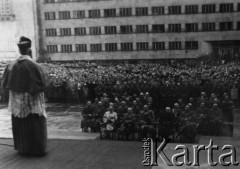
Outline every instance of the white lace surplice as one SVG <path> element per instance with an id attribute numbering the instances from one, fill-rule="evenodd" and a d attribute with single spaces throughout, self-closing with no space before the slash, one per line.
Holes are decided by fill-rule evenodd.
<path id="1" fill-rule="evenodd" d="M 24 118 L 28 116 L 30 114 L 38 114 L 39 116 L 43 116 L 47 117 L 46 111 L 45 108 L 45 103 L 44 94 L 43 92 L 36 94 L 32 95 L 28 93 L 23 93 L 15 92 L 10 90 L 9 93 L 9 103 L 8 110 L 16 117 L 20 118 Z"/>

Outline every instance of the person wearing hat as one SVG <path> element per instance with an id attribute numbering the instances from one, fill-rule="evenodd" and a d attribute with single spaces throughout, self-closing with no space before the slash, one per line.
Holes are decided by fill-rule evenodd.
<path id="1" fill-rule="evenodd" d="M 9 106 L 8 110 L 12 113 L 12 128 L 14 144 L 14 148 L 22 155 L 45 155 L 47 147 L 47 136 L 46 117 L 44 91 L 46 86 L 45 81 L 44 73 L 42 68 L 39 64 L 32 60 L 31 55 L 31 40 L 25 37 L 21 37 L 18 46 L 20 54 L 21 54 L 19 58 L 9 64 L 5 69 L 3 77 L 2 88 L 9 90 Z"/>

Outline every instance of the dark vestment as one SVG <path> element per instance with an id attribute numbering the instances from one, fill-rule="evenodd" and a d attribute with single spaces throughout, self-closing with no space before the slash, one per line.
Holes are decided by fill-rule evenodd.
<path id="1" fill-rule="evenodd" d="M 47 135 L 46 116 L 43 114 L 33 114 L 37 112 L 31 112 L 25 116 L 21 117 L 18 116 L 12 112 L 12 127 L 14 143 L 14 148 L 19 151 L 19 153 L 23 154 L 34 155 L 43 155 L 46 153 L 47 145 Z M 16 95 L 23 95 L 26 93 L 33 97 L 38 95 L 39 93 L 43 93 L 45 88 L 45 79 L 43 71 L 41 67 L 27 56 L 22 56 L 14 62 L 10 63 L 5 70 L 3 77 L 2 88 L 7 89 L 11 92 L 16 93 Z M 22 102 L 24 103 L 19 111 L 20 111 L 20 114 L 24 114 L 28 109 L 30 102 Z M 44 93 L 41 100 L 37 103 L 44 103 Z M 45 113 L 45 108 L 42 109 Z M 35 104 L 30 106 L 36 106 Z M 35 110 L 33 108 L 29 110 Z M 14 98 L 11 99 L 14 100 Z"/>

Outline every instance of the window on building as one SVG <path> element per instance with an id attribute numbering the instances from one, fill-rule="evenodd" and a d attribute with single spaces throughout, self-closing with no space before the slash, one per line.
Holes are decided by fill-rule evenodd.
<path id="1" fill-rule="evenodd" d="M 58 0 L 59 3 L 63 3 L 70 2 L 70 0 Z"/>
<path id="2" fill-rule="evenodd" d="M 61 45 L 61 52 L 64 53 L 71 53 L 72 51 L 72 45 L 71 44 L 67 44 L 65 45 Z"/>
<path id="3" fill-rule="evenodd" d="M 220 4 L 220 12 L 233 12 L 233 3 L 223 3 L 225 4 Z"/>
<path id="4" fill-rule="evenodd" d="M 45 12 L 45 20 L 55 20 L 56 18 L 55 12 Z"/>
<path id="5" fill-rule="evenodd" d="M 90 44 L 91 53 L 92 52 L 101 52 L 102 50 L 102 45 L 100 44 Z"/>
<path id="6" fill-rule="evenodd" d="M 73 11 L 73 17 L 77 19 L 84 18 L 85 18 L 85 11 L 83 10 L 79 10 L 81 11 Z"/>
<path id="7" fill-rule="evenodd" d="M 55 0 L 44 0 L 45 3 L 55 3 Z"/>
<path id="8" fill-rule="evenodd" d="M 202 13 L 215 13 L 216 11 L 216 5 L 214 4 L 204 4 L 206 5 L 202 5 Z"/>
<path id="9" fill-rule="evenodd" d="M 50 53 L 57 53 L 58 51 L 58 46 L 56 45 L 47 45 L 47 52 Z"/>
<path id="10" fill-rule="evenodd" d="M 240 3 L 238 3 L 238 6 L 237 10 L 240 11 Z"/>
<path id="11" fill-rule="evenodd" d="M 233 22 L 221 22 L 220 21 L 219 26 L 220 31 L 224 31 L 233 30 Z"/>
<path id="12" fill-rule="evenodd" d="M 169 32 L 181 32 L 181 24 L 169 24 L 168 26 Z"/>
<path id="13" fill-rule="evenodd" d="M 202 23 L 202 31 L 215 31 L 216 29 L 216 24 L 212 22 L 210 23 Z"/>
<path id="14" fill-rule="evenodd" d="M 104 12 L 104 17 L 116 17 L 116 9 L 105 9 Z"/>
<path id="15" fill-rule="evenodd" d="M 60 11 L 59 14 L 59 19 L 70 19 L 70 11 Z"/>
<path id="16" fill-rule="evenodd" d="M 152 45 L 153 50 L 164 50 L 165 48 L 165 43 L 163 42 L 153 42 Z"/>
<path id="17" fill-rule="evenodd" d="M 55 29 L 46 29 L 46 36 L 49 36 L 47 37 L 52 36 L 57 36 L 57 30 Z"/>
<path id="18" fill-rule="evenodd" d="M 133 49 L 133 43 L 121 43 L 121 50 L 124 51 L 132 51 Z"/>
<path id="19" fill-rule="evenodd" d="M 171 14 L 181 14 L 181 6 L 169 6 L 168 9 L 168 13 Z"/>
<path id="20" fill-rule="evenodd" d="M 60 28 L 60 35 L 63 36 L 71 36 L 71 28 Z"/>
<path id="21" fill-rule="evenodd" d="M 136 16 L 147 16 L 148 14 L 148 7 L 138 7 L 140 8 L 136 8 Z"/>
<path id="22" fill-rule="evenodd" d="M 149 49 L 149 45 L 148 42 L 138 42 L 136 43 L 137 47 L 137 50 L 148 50 Z"/>
<path id="23" fill-rule="evenodd" d="M 164 6 L 159 6 L 161 7 L 152 7 L 152 15 L 164 15 L 165 13 L 165 11 Z"/>
<path id="24" fill-rule="evenodd" d="M 87 52 L 87 44 L 77 44 L 75 45 L 76 49 L 76 52 Z"/>
<path id="25" fill-rule="evenodd" d="M 175 41 L 173 42 L 169 42 L 169 50 L 181 50 L 181 42 L 179 41 Z"/>
<path id="26" fill-rule="evenodd" d="M 117 51 L 117 43 L 106 43 L 105 46 L 105 50 L 110 52 L 111 51 Z"/>
<path id="27" fill-rule="evenodd" d="M 120 16 L 132 16 L 132 8 L 120 8 Z"/>
<path id="28" fill-rule="evenodd" d="M 152 32 L 155 33 L 160 33 L 165 32 L 165 28 L 164 24 L 156 24 L 152 25 Z"/>
<path id="29" fill-rule="evenodd" d="M 100 15 L 100 10 L 89 10 L 89 18 L 98 18 L 102 15 Z"/>
<path id="30" fill-rule="evenodd" d="M 187 32 L 197 32 L 198 30 L 198 23 L 187 23 L 189 24 L 185 24 L 186 33 Z"/>
<path id="31" fill-rule="evenodd" d="M 121 32 L 122 33 L 126 34 L 134 32 L 133 31 L 132 26 L 130 25 L 123 25 L 125 26 L 120 26 L 120 30 Z"/>
<path id="32" fill-rule="evenodd" d="M 240 30 L 240 22 L 237 22 L 237 30 Z"/>
<path id="33" fill-rule="evenodd" d="M 101 33 L 101 27 L 90 27 L 90 35 L 100 35 Z"/>
<path id="34" fill-rule="evenodd" d="M 79 28 L 74 28 L 75 35 L 86 35 L 86 28 L 84 27 L 77 27 Z"/>
<path id="35" fill-rule="evenodd" d="M 136 25 L 136 32 L 139 33 L 148 33 L 148 25 Z"/>
<path id="36" fill-rule="evenodd" d="M 117 32 L 117 27 L 115 26 L 105 26 L 105 34 L 116 34 Z"/>
<path id="37" fill-rule="evenodd" d="M 186 41 L 185 44 L 185 49 L 188 50 L 197 50 L 198 48 L 198 41 Z"/>
<path id="38" fill-rule="evenodd" d="M 188 14 L 197 14 L 198 12 L 198 5 L 186 5 L 185 8 L 185 13 Z"/>

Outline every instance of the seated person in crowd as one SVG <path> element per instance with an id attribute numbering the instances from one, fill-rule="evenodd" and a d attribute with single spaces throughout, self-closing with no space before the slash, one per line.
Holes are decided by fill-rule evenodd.
<path id="1" fill-rule="evenodd" d="M 173 113 L 175 117 L 176 122 L 175 120 L 175 128 L 178 132 L 180 125 L 180 118 L 182 114 L 183 110 L 180 108 L 178 103 L 176 103 L 175 102 L 174 107 L 172 110 Z"/>
<path id="2" fill-rule="evenodd" d="M 210 125 L 209 129 L 210 131 L 210 135 L 214 135 L 216 136 L 220 135 L 222 131 L 221 131 L 223 120 L 223 114 L 221 109 L 219 108 L 217 103 L 216 102 L 213 106 L 213 107 L 210 111 L 209 118 L 210 116 L 210 122 L 209 126 Z"/>
<path id="3" fill-rule="evenodd" d="M 180 140 L 185 142 L 189 142 L 193 143 L 197 134 L 197 130 L 198 122 L 197 117 L 195 112 L 191 111 L 191 110 L 188 104 L 186 107 L 185 105 L 185 109 L 182 114 L 180 118 L 181 123 L 179 132 L 178 133 L 179 137 L 180 135 Z"/>
<path id="4" fill-rule="evenodd" d="M 224 97 L 224 98 L 222 102 L 221 106 L 223 113 L 224 120 L 228 122 L 233 122 L 233 110 L 234 106 L 232 101 L 231 101 L 229 97 L 225 92 Z"/>
<path id="5" fill-rule="evenodd" d="M 198 107 L 196 111 L 197 115 L 201 116 L 202 118 L 202 120 L 200 124 L 199 123 L 198 132 L 201 134 L 208 134 L 209 132 L 208 128 L 209 126 L 209 115 L 210 111 L 208 107 L 205 106 L 205 103 L 201 103 L 200 106 L 201 107 Z"/>
<path id="6" fill-rule="evenodd" d="M 106 112 L 105 113 L 103 117 L 103 122 L 104 124 L 103 131 L 106 136 L 109 136 L 109 132 L 113 131 L 115 128 L 115 124 L 118 119 L 117 113 L 113 111 L 113 107 L 109 107 L 108 111 Z"/>
<path id="7" fill-rule="evenodd" d="M 84 132 L 86 132 L 90 130 L 91 130 L 93 121 L 94 108 L 91 103 L 91 101 L 88 101 L 86 106 L 83 109 L 82 113 L 83 119 L 81 123 L 81 127 Z"/>
<path id="8" fill-rule="evenodd" d="M 139 116 L 141 108 L 139 104 L 138 104 L 136 100 L 133 100 L 132 109 L 133 113 L 137 116 Z"/>
<path id="9" fill-rule="evenodd" d="M 100 132 L 100 125 L 102 121 L 102 118 L 104 114 L 106 111 L 106 110 L 103 105 L 101 101 L 97 102 L 99 103 L 94 107 L 94 118 L 92 127 L 92 131 L 95 132 Z"/>
<path id="10" fill-rule="evenodd" d="M 134 116 L 133 111 L 131 107 L 130 106 L 127 110 L 127 112 L 124 116 L 123 121 L 120 128 L 118 128 L 118 134 L 120 134 L 126 137 L 127 140 L 129 136 L 134 130 L 134 124 L 136 121 L 135 114 Z"/>
<path id="11" fill-rule="evenodd" d="M 161 138 L 165 138 L 165 139 L 169 138 L 169 136 L 173 133 L 174 129 L 175 117 L 170 107 L 166 107 L 165 110 L 166 111 L 161 112 L 160 115 L 158 128 L 159 130 L 159 135 Z"/>
<path id="12" fill-rule="evenodd" d="M 149 92 L 146 92 L 145 97 L 145 98 L 147 102 L 148 107 L 152 107 L 153 101 L 152 97 L 150 96 Z"/>
<path id="13" fill-rule="evenodd" d="M 143 111 L 141 115 L 140 122 L 141 124 L 142 136 L 146 138 L 146 136 L 147 138 L 149 134 L 151 136 L 149 137 L 155 138 L 156 136 L 156 131 L 154 121 L 155 123 L 155 116 L 153 111 L 149 109 L 147 105 L 144 105 Z"/>

